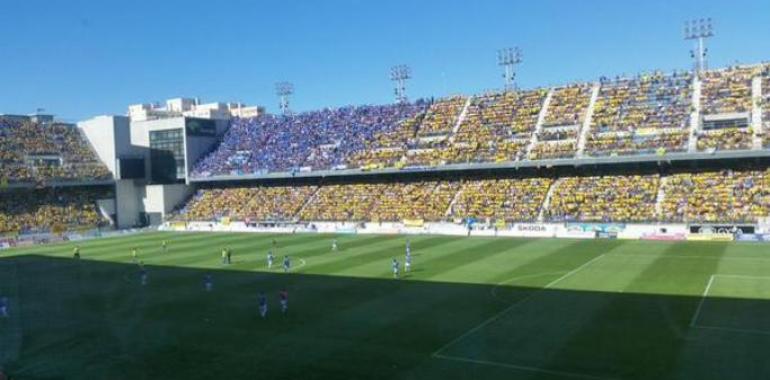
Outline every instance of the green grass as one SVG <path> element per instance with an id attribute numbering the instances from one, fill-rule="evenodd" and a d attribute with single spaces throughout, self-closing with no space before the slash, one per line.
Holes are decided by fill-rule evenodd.
<path id="1" fill-rule="evenodd" d="M 0 320 L 0 364 L 18 379 L 349 379 L 567 379 L 576 378 L 627 379 L 770 379 L 770 361 L 765 359 L 770 342 L 770 252 L 765 244 L 482 238 L 412 236 L 413 272 L 396 281 L 391 276 L 390 259 L 403 259 L 405 236 L 338 236 L 341 252 L 330 253 L 332 236 L 185 233 L 150 233 L 81 243 L 83 260 L 70 259 L 73 243 L 0 251 L 0 294 L 11 298 L 11 316 Z M 288 274 L 266 268 L 265 256 L 273 238 L 279 240 L 278 255 L 291 254 L 295 268 Z M 139 286 L 136 265 L 130 261 L 130 248 L 136 246 L 149 271 L 149 285 Z M 260 290 L 269 295 L 270 311 L 266 320 L 257 316 L 256 295 Z M 284 287 L 291 293 L 289 314 L 278 313 L 277 292 Z M 226 245 L 234 250 L 234 264 L 223 268 L 218 252 Z M 215 286 L 213 293 L 203 292 L 203 274 L 213 273 Z M 160 253 L 160 241 L 169 241 L 169 253 Z"/>

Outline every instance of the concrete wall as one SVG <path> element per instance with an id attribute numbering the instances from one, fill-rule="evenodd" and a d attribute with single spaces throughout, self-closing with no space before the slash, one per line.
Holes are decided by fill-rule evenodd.
<path id="1" fill-rule="evenodd" d="M 136 186 L 134 180 L 117 180 L 115 187 L 117 224 L 119 228 L 130 228 L 140 223 L 139 212 L 143 212 L 144 208 L 140 200 L 143 198 L 144 188 Z"/>
<path id="2" fill-rule="evenodd" d="M 116 170 L 116 149 L 117 143 L 115 133 L 115 116 L 98 116 L 91 119 L 76 123 L 78 127 L 90 142 L 97 154 L 99 158 L 107 167 L 115 178 Z"/>
<path id="3" fill-rule="evenodd" d="M 148 185 L 145 187 L 144 196 L 142 200 L 143 211 L 149 214 L 157 214 L 164 219 L 166 214 L 172 211 L 175 207 L 186 199 L 193 190 L 191 186 L 180 184 L 172 184 L 170 185 Z"/>

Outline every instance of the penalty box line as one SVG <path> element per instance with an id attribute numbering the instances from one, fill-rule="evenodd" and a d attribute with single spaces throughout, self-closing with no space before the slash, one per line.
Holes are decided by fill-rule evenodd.
<path id="1" fill-rule="evenodd" d="M 493 361 L 481 360 L 439 354 L 435 354 L 434 357 L 436 358 L 454 361 L 483 365 L 493 366 L 511 369 L 529 372 L 545 374 L 571 378 L 597 380 L 610 380 L 610 378 L 606 378 L 593 375 L 547 369 L 536 367 L 517 365 L 514 364 L 497 362 Z"/>
<path id="2" fill-rule="evenodd" d="M 701 312 L 715 279 L 718 277 L 752 279 L 770 279 L 770 276 L 757 276 L 749 275 L 727 274 L 714 274 L 711 275 L 702 295 L 702 297 L 690 323 L 691 328 L 738 333 L 744 333 L 762 335 L 770 335 L 770 331 L 762 330 L 725 327 L 702 325 L 698 324 L 698 320 L 700 316 Z"/>
<path id="3" fill-rule="evenodd" d="M 690 327 L 695 327 L 703 306 L 708 296 L 710 289 L 713 284 L 715 277 L 714 275 L 711 275 L 705 288 L 702 294 L 701 299 L 692 318 L 690 323 Z"/>
<path id="4" fill-rule="evenodd" d="M 436 358 L 453 360 L 464 359 L 468 362 L 476 359 L 461 358 L 441 355 L 441 352 L 483 328 L 496 321 L 506 314 L 523 304 L 534 298 L 534 296 L 545 290 L 570 277 L 594 263 L 605 256 L 607 254 L 602 254 L 597 256 L 549 283 L 539 290 L 534 291 L 525 297 L 507 307 L 464 333 L 441 347 L 430 355 Z M 515 365 L 509 365 L 513 367 Z"/>

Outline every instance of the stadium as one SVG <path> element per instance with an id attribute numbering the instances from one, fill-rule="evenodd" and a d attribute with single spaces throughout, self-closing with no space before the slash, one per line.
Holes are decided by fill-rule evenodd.
<path id="1" fill-rule="evenodd" d="M 694 44 L 691 66 L 668 71 L 657 70 L 531 87 L 518 84 L 526 73 L 520 48 L 497 50 L 502 89 L 410 98 L 411 66 L 397 64 L 388 73 L 395 96 L 391 102 L 294 110 L 291 103 L 303 90 L 286 81 L 275 82 L 278 112 L 237 102 L 202 102 L 193 96 L 129 105 L 126 114 L 93 115 L 73 123 L 44 112 L 0 115 L 0 379 L 174 379 L 179 378 L 382 379 L 767 379 L 770 373 L 764 350 L 770 345 L 770 113 L 770 64 L 762 62 L 709 67 L 706 45 L 715 35 L 711 18 L 685 22 L 684 38 Z"/>

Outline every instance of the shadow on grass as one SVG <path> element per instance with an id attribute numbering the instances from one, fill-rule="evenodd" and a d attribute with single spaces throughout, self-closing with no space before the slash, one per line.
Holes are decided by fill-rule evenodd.
<path id="1" fill-rule="evenodd" d="M 297 379 L 328 378 L 412 378 L 416 379 L 505 378 L 559 379 L 576 377 L 611 378 L 769 378 L 770 362 L 763 359 L 770 340 L 770 303 L 764 300 L 689 297 L 515 287 L 468 284 L 241 271 L 234 268 L 209 270 L 147 265 L 148 285 L 142 286 L 136 265 L 29 255 L 0 259 L 0 294 L 9 298 L 10 316 L 0 320 L 0 365 L 16 379 L 206 379 L 274 378 Z M 262 320 L 257 311 L 257 292 L 264 292 L 269 300 L 268 316 Z M 284 315 L 279 310 L 278 291 L 289 291 L 289 311 Z M 204 275 L 212 274 L 215 289 L 204 291 Z"/>

